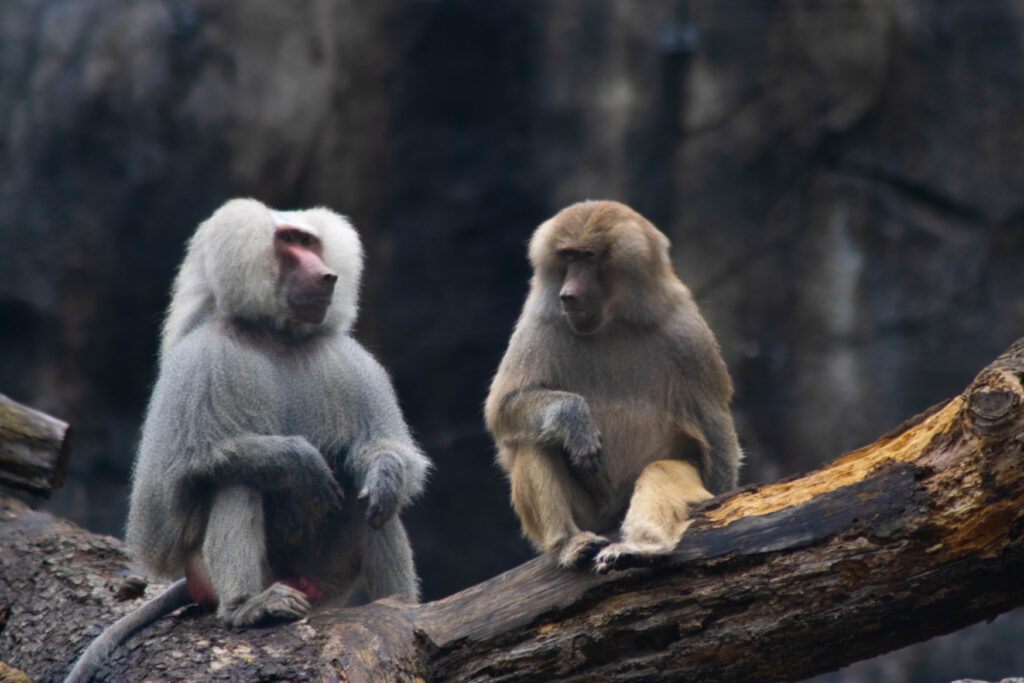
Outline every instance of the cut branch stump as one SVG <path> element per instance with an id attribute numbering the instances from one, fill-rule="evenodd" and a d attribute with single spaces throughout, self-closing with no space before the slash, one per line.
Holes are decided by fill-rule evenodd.
<path id="1" fill-rule="evenodd" d="M 49 498 L 54 490 L 62 486 L 66 473 L 69 454 L 68 438 L 68 424 L 32 408 L 27 407 L 0 393 L 0 484 L 27 491 L 36 495 Z"/>

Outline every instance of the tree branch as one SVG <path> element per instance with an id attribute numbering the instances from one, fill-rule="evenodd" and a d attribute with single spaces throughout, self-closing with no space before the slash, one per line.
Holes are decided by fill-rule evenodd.
<path id="1" fill-rule="evenodd" d="M 0 484 L 28 491 L 48 499 L 54 490 L 62 485 L 66 474 L 69 451 L 67 440 L 68 425 L 60 420 L 18 403 L 0 393 Z"/>
<path id="2" fill-rule="evenodd" d="M 526 679 L 629 678 L 676 680 L 797 680 L 977 622 L 1024 604 L 1024 385 L 1024 340 L 1019 341 L 977 377 L 964 393 L 893 430 L 874 443 L 810 473 L 768 485 L 747 487 L 701 506 L 679 549 L 670 557 L 603 576 L 555 570 L 540 558 L 447 598 L 415 607 L 388 600 L 357 608 L 326 610 L 298 623 L 253 630 L 229 630 L 193 607 L 155 624 L 121 646 L 101 673 L 121 681 L 166 677 L 252 679 L 291 678 L 514 680 Z M 100 627 L 138 603 L 123 576 L 128 563 L 115 540 L 87 534 L 63 522 L 8 502 L 0 521 L 0 615 L 7 615 L 0 642 L 4 659 L 38 679 L 56 678 Z"/>

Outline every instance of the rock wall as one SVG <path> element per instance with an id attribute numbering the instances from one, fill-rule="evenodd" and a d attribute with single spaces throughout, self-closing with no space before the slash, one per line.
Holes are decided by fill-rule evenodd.
<path id="1" fill-rule="evenodd" d="M 528 558 L 480 420 L 482 400 L 526 291 L 525 243 L 534 226 L 566 204 L 584 198 L 615 198 L 635 206 L 672 237 L 676 265 L 718 335 L 737 386 L 736 416 L 748 458 L 743 480 L 757 482 L 812 468 L 962 389 L 978 369 L 1024 333 L 1024 41 L 1024 2 L 997 1 L 632 1 L 412 0 L 219 3 L 212 0 L 8 0 L 0 9 L 0 391 L 71 421 L 76 434 L 70 481 L 50 505 L 58 512 L 101 532 L 120 534 L 134 441 L 152 378 L 157 326 L 185 238 L 226 197 L 250 194 L 282 209 L 323 203 L 351 216 L 367 244 L 366 282 L 358 336 L 390 367 L 406 414 L 439 467 L 409 523 L 428 597 L 442 596 Z M 846 671 L 843 680 L 928 680 L 934 673 L 995 678 L 1024 669 L 1010 617 L 955 640 Z"/>

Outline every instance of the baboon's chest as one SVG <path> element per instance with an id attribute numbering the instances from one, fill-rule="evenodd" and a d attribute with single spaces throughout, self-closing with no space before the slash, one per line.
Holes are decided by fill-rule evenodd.
<path id="1" fill-rule="evenodd" d="M 274 378 L 281 390 L 277 412 L 279 416 L 281 433 L 306 437 L 317 448 L 338 448 L 340 437 L 354 434 L 358 427 L 358 392 L 347 368 L 340 364 L 290 362 L 292 363 L 274 365 Z"/>

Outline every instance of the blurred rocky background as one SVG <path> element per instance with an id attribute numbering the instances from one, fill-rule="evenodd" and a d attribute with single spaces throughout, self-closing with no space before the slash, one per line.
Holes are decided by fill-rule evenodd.
<path id="1" fill-rule="evenodd" d="M 963 389 L 975 373 L 1024 331 L 1024 2 L 1004 0 L 574 0 L 543 2 L 527 0 L 248 0 L 3 0 L 0 4 L 0 391 L 72 423 L 74 450 L 69 481 L 46 507 L 95 531 L 121 536 L 133 450 L 153 374 L 158 325 L 184 242 L 198 222 L 231 196 L 254 196 L 279 209 L 325 204 L 352 217 L 368 248 L 359 337 L 390 368 L 406 415 L 438 466 L 424 499 L 406 515 L 428 599 L 441 597 L 528 559 L 482 424 L 481 404 L 527 288 L 526 241 L 534 226 L 566 204 L 585 198 L 614 198 L 630 204 L 671 235 L 676 265 L 718 336 L 737 386 L 735 413 L 748 459 L 742 482 L 755 484 L 816 467 Z M 1024 613 L 824 676 L 826 681 L 931 681 L 967 677 L 996 679 L 1024 671 Z"/>

